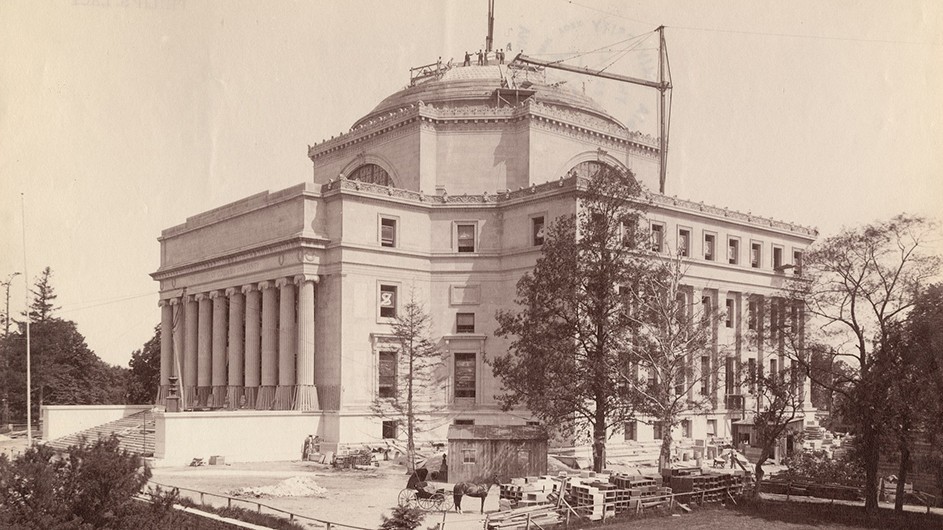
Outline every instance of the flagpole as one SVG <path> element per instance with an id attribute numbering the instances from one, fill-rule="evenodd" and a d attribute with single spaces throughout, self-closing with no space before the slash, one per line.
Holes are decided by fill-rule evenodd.
<path id="1" fill-rule="evenodd" d="M 26 311 L 26 400 L 27 426 L 27 439 L 28 447 L 32 447 L 32 425 L 31 402 L 31 357 L 30 334 L 29 294 L 28 275 L 26 251 L 26 227 L 25 204 L 25 198 L 23 193 L 21 193 L 21 198 L 23 237 L 24 280 L 26 287 L 25 291 Z"/>

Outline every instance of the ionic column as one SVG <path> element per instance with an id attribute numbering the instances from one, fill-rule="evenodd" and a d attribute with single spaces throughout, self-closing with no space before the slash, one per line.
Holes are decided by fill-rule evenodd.
<path id="1" fill-rule="evenodd" d="M 231 409 L 244 408 L 245 400 L 243 391 L 244 387 L 244 338 L 243 340 L 245 310 L 244 297 L 241 290 L 229 287 L 226 291 L 229 305 L 228 332 L 228 378 L 227 400 Z"/>
<path id="2" fill-rule="evenodd" d="M 290 280 L 282 278 L 276 281 L 276 286 L 280 289 L 278 351 L 278 385 L 275 398 L 274 408 L 280 410 L 290 410 L 292 406 L 292 398 L 294 391 L 295 379 L 295 342 L 296 338 L 295 319 L 295 286 Z"/>
<path id="3" fill-rule="evenodd" d="M 242 288 L 245 298 L 245 376 L 244 391 L 247 407 L 255 408 L 261 382 L 260 374 L 261 352 L 261 292 L 253 285 L 247 285 Z"/>
<path id="4" fill-rule="evenodd" d="M 318 276 L 310 276 L 300 275 L 295 277 L 295 281 L 298 286 L 297 337 L 296 374 L 296 390 L 294 402 L 294 410 L 310 411 L 319 409 L 317 393 L 314 376 L 315 364 L 315 285 L 318 280 Z"/>
<path id="5" fill-rule="evenodd" d="M 196 298 L 199 306 L 198 321 L 198 346 L 197 401 L 199 407 L 205 407 L 212 392 L 212 301 L 207 294 L 197 294 Z"/>
<path id="6" fill-rule="evenodd" d="M 199 329 L 198 322 L 199 306 L 194 296 L 187 296 L 185 304 L 185 325 L 184 329 L 185 337 L 183 378 L 181 384 L 184 390 L 183 397 L 182 409 L 193 409 L 197 404 L 198 364 L 198 333 Z"/>
<path id="7" fill-rule="evenodd" d="M 216 408 L 224 406 L 227 389 L 227 369 L 226 365 L 227 357 L 227 301 L 223 292 L 217 290 L 210 293 L 213 308 L 212 315 L 212 400 L 211 407 Z"/>
<path id="8" fill-rule="evenodd" d="M 170 300 L 160 300 L 159 305 L 161 309 L 160 356 L 160 382 L 157 400 L 157 405 L 162 405 L 164 399 L 169 393 L 170 378 L 172 373 L 173 353 L 173 307 L 171 307 Z"/>
<path id="9" fill-rule="evenodd" d="M 271 409 L 274 402 L 276 385 L 278 384 L 277 346 L 278 338 L 278 332 L 277 321 L 278 317 L 277 306 L 277 297 L 273 282 L 266 281 L 259 284 L 259 289 L 262 293 L 262 322 L 261 345 L 261 383 L 256 408 L 262 410 Z"/>

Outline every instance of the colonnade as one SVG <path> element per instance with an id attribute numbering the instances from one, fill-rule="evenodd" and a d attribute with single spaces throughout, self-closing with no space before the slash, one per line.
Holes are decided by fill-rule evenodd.
<path id="1" fill-rule="evenodd" d="M 311 275 L 299 275 L 229 288 L 179 296 L 161 300 L 161 363 L 159 404 L 169 395 L 172 378 L 176 377 L 182 409 L 205 408 L 242 408 L 266 410 L 319 410 L 319 405 L 315 382 L 315 286 L 319 277 Z"/>

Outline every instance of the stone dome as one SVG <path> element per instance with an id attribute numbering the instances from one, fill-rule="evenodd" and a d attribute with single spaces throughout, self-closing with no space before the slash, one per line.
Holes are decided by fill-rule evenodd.
<path id="1" fill-rule="evenodd" d="M 622 124 L 586 95 L 566 88 L 560 84 L 547 84 L 542 74 L 509 68 L 505 65 L 475 66 L 452 66 L 439 75 L 416 83 L 385 98 L 369 113 L 354 124 L 353 129 L 377 116 L 422 102 L 428 105 L 455 107 L 495 104 L 495 90 L 504 87 L 516 88 L 535 92 L 534 96 L 540 102 L 591 114 L 624 128 Z"/>

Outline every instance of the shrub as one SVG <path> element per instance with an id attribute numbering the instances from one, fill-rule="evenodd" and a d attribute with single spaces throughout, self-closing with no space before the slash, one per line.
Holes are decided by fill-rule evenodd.
<path id="1" fill-rule="evenodd" d="M 864 471 L 859 462 L 848 458 L 831 458 L 825 451 L 801 451 L 785 459 L 787 470 L 778 474 L 776 478 L 783 478 L 789 480 L 815 482 L 821 484 L 836 484 L 846 486 L 861 487 L 864 483 Z"/>
<path id="2" fill-rule="evenodd" d="M 425 515 L 422 509 L 404 506 L 397 506 L 392 509 L 392 513 L 390 517 L 382 516 L 383 523 L 380 526 L 380 530 L 413 530 L 419 527 Z"/>
<path id="3" fill-rule="evenodd" d="M 127 528 L 122 520 L 137 513 L 135 497 L 150 477 L 150 471 L 140 456 L 120 449 L 118 439 L 112 436 L 89 445 L 84 441 L 61 454 L 46 446 L 31 447 L 13 461 L 0 456 L 0 526 L 44 529 Z"/>

